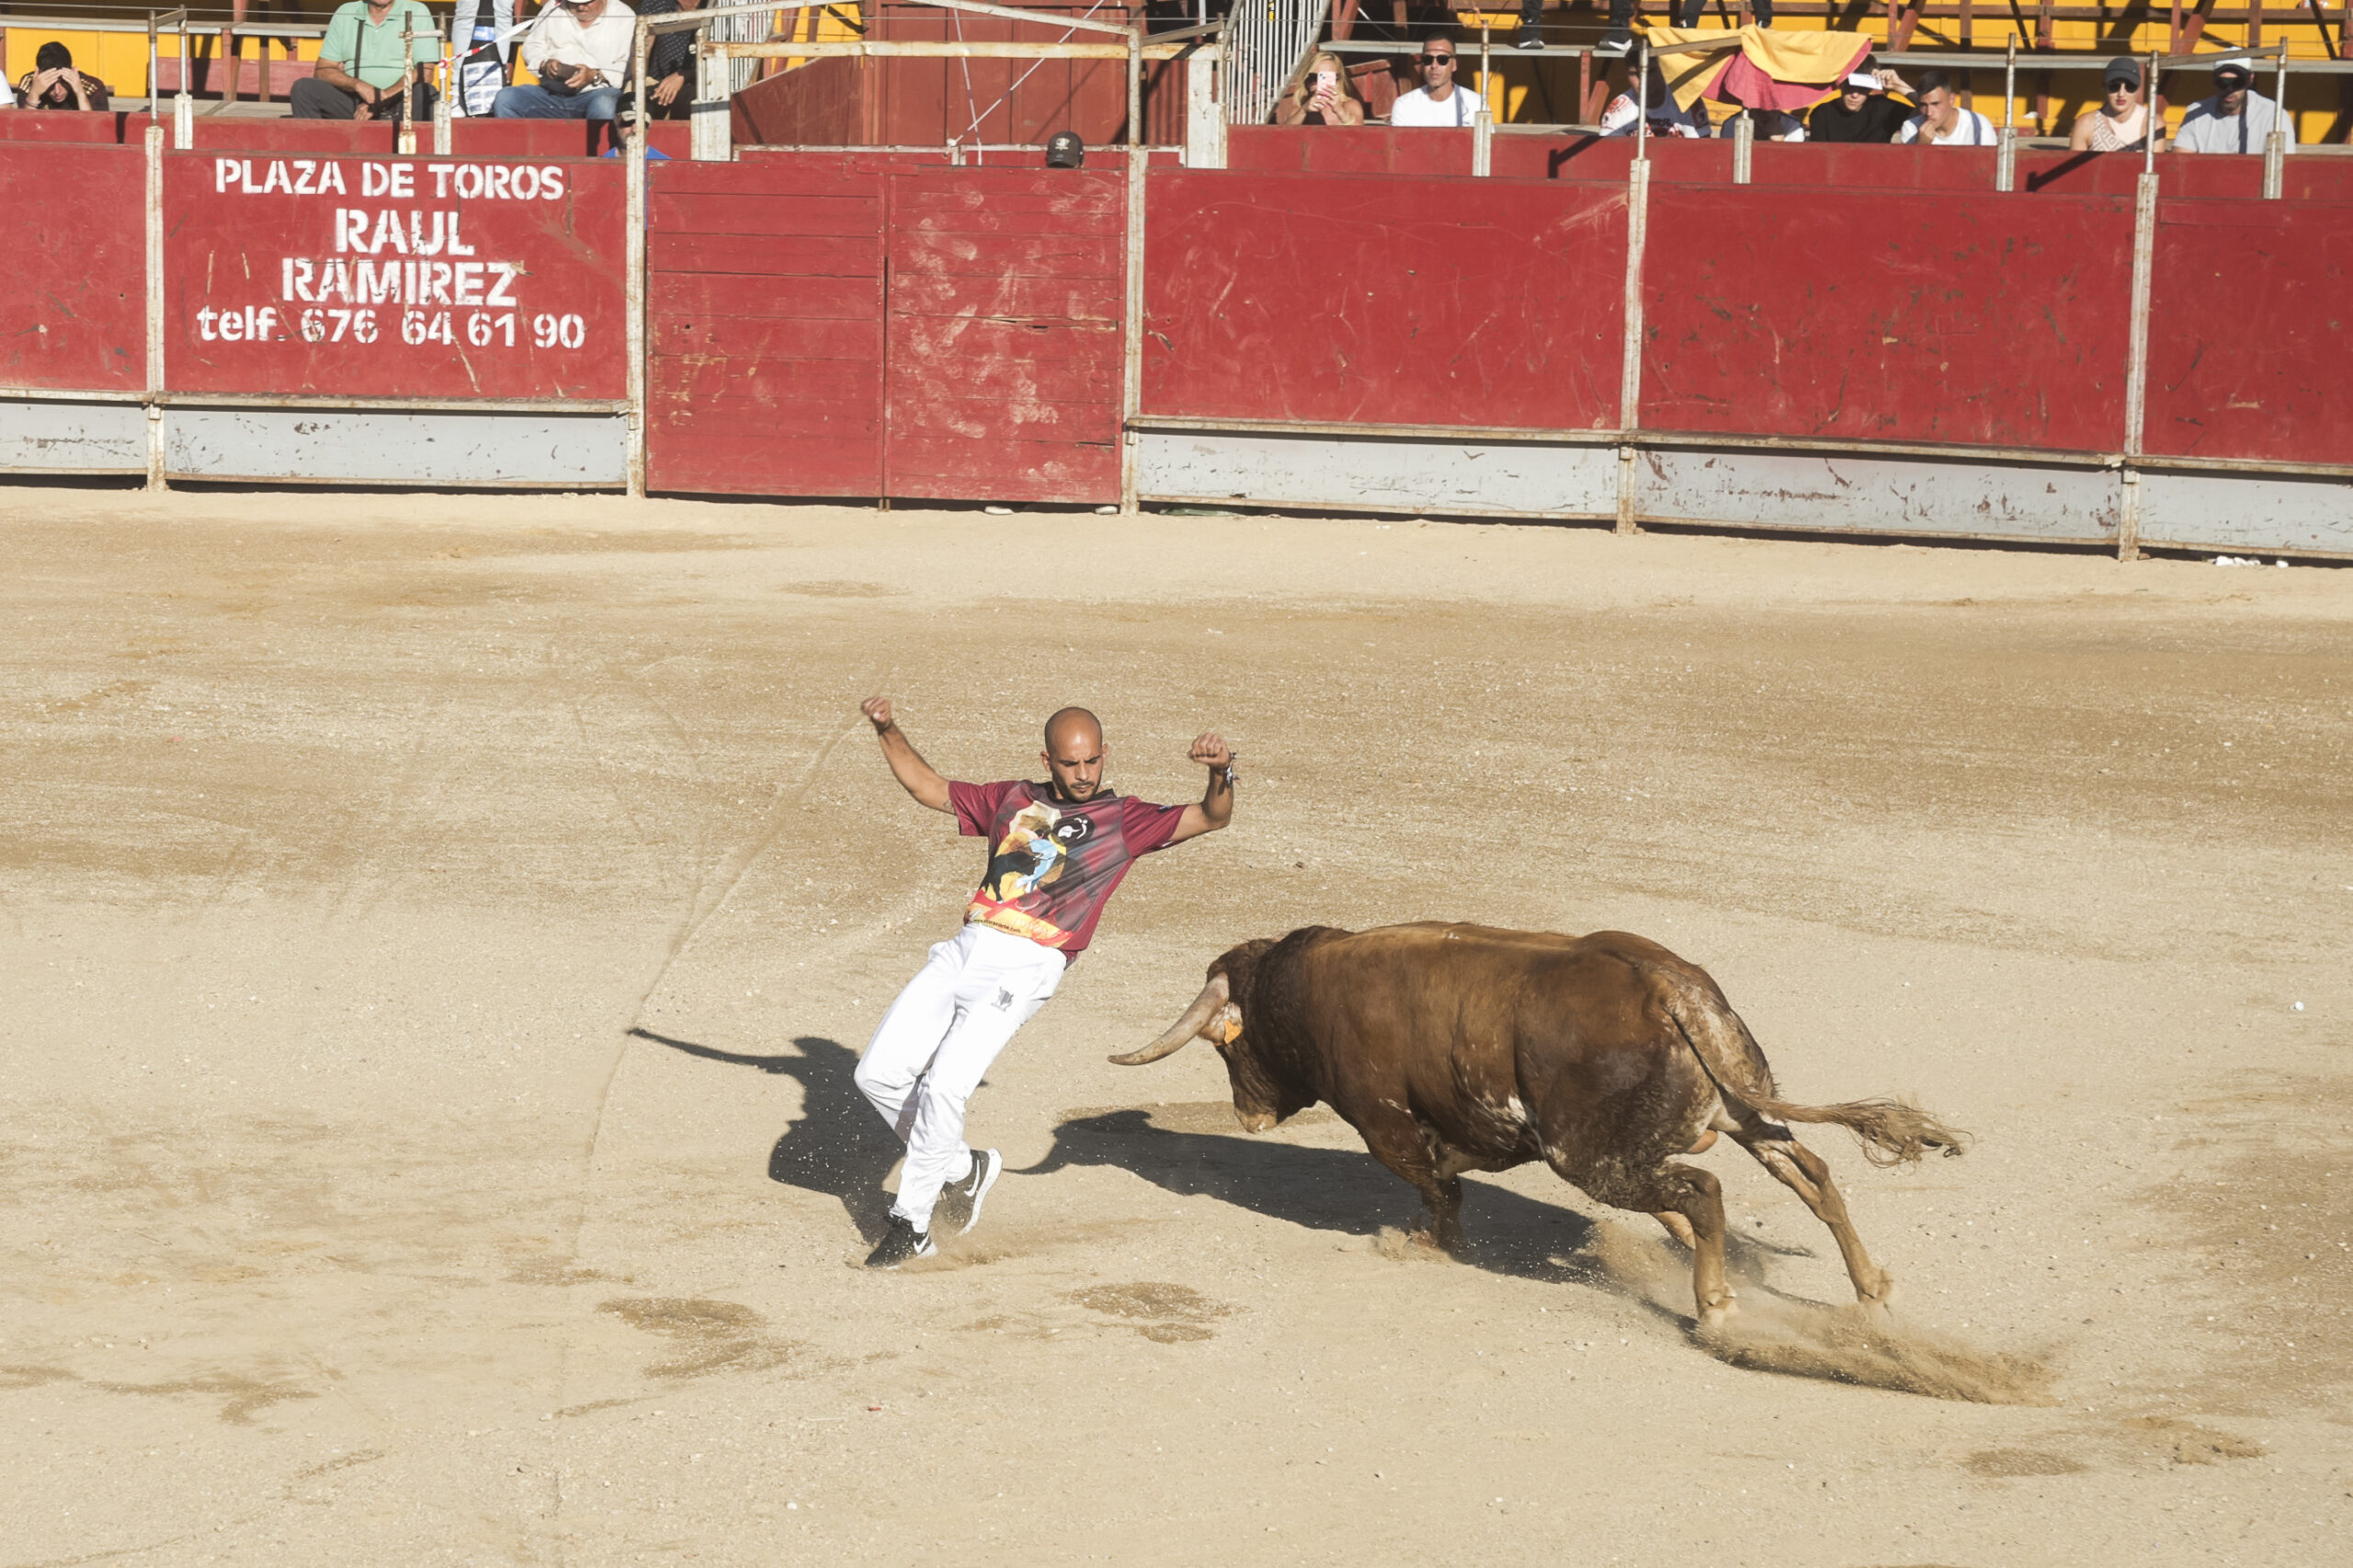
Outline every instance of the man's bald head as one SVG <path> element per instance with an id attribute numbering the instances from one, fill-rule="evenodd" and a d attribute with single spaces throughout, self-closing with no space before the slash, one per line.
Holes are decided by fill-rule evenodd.
<path id="1" fill-rule="evenodd" d="M 1059 710 L 1047 720 L 1044 729 L 1044 741 L 1049 753 L 1059 752 L 1058 736 L 1075 742 L 1087 738 L 1099 746 L 1102 737 L 1102 728 L 1097 717 L 1088 710 L 1074 706 Z M 1069 726 L 1077 726 L 1075 733 Z"/>
<path id="2" fill-rule="evenodd" d="M 1102 771 L 1107 752 L 1099 722 L 1087 709 L 1066 706 L 1049 718 L 1044 729 L 1045 749 L 1041 755 L 1059 793 L 1065 799 L 1082 801 L 1090 799 L 1100 790 Z"/>

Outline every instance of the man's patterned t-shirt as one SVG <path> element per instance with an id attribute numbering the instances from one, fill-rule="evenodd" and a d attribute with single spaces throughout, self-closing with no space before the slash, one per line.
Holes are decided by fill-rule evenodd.
<path id="1" fill-rule="evenodd" d="M 1138 857 L 1167 846 L 1185 808 L 1153 804 L 1105 791 L 1082 803 L 1058 799 L 1051 786 L 1021 780 L 980 785 L 951 782 L 949 801 L 964 835 L 987 837 L 991 849 L 986 873 L 966 911 L 966 923 L 981 923 L 1060 950 L 1073 959 L 1090 943 L 1103 906 Z"/>

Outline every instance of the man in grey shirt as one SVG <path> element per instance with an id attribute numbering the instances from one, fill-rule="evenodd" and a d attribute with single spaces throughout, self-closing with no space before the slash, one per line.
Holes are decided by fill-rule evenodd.
<path id="1" fill-rule="evenodd" d="M 2286 150 L 2292 152 L 2297 142 L 2293 123 L 2273 102 L 2252 91 L 2255 72 L 2245 58 L 2225 57 L 2213 66 L 2214 94 L 2189 108 L 2171 145 L 2176 152 L 2265 154 L 2268 134 L 2276 128 L 2285 132 Z"/>

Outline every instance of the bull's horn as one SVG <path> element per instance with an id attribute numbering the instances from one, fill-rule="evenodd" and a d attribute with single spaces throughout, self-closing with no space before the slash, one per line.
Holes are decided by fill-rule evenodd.
<path id="1" fill-rule="evenodd" d="M 1229 998 L 1229 982 L 1222 972 L 1211 979 L 1181 1017 L 1165 1033 L 1145 1047 L 1131 1053 L 1111 1055 L 1108 1060 L 1120 1065 L 1139 1065 L 1154 1062 L 1176 1051 L 1200 1032 Z"/>

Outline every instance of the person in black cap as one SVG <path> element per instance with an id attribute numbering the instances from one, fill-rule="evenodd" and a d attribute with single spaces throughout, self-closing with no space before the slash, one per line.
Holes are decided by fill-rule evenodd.
<path id="1" fill-rule="evenodd" d="M 35 71 L 25 75 L 17 86 L 17 106 L 25 109 L 107 111 L 110 106 L 110 94 L 107 85 L 74 69 L 68 46 L 55 40 L 43 43 L 37 52 Z"/>
<path id="2" fill-rule="evenodd" d="M 1046 147 L 1045 164 L 1048 168 L 1074 169 L 1083 167 L 1085 153 L 1084 141 L 1075 133 L 1066 130 L 1050 136 Z"/>
<path id="3" fill-rule="evenodd" d="M 1851 143 L 1892 143 L 1911 114 L 1910 107 L 1887 96 L 1887 74 L 1858 69 L 1843 81 L 1839 96 L 1813 108 L 1806 119 L 1807 141 L 1817 142 Z"/>
<path id="4" fill-rule="evenodd" d="M 2099 106 L 2078 116 L 2074 124 L 2069 143 L 2073 151 L 2143 151 L 2150 131 L 2150 110 L 2143 89 L 2143 69 L 2140 60 L 2127 56 L 2110 60 L 2103 74 L 2103 97 Z M 2160 149 L 2164 142 L 2161 125 L 2157 130 Z"/>
<path id="5" fill-rule="evenodd" d="M 2275 129 L 2284 131 L 2287 150 L 2292 152 L 2297 142 L 2292 122 L 2269 100 L 2252 91 L 2255 70 L 2245 57 L 2225 56 L 2213 66 L 2214 95 L 2189 108 L 2172 143 L 2176 152 L 2264 154 L 2269 133 Z"/>

